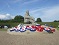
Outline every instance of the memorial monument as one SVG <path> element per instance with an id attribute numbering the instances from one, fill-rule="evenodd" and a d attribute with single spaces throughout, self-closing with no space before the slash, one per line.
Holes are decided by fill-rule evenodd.
<path id="1" fill-rule="evenodd" d="M 24 23 L 29 24 L 31 24 L 35 23 L 35 19 L 29 15 L 29 11 L 27 10 L 24 17 Z"/>

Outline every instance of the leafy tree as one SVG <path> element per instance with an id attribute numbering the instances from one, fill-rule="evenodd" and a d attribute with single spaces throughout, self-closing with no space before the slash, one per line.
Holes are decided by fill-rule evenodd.
<path id="1" fill-rule="evenodd" d="M 42 22 L 41 18 L 37 18 L 36 22 Z"/>
<path id="2" fill-rule="evenodd" d="M 16 15 L 14 19 L 6 20 L 1 20 L 0 18 L 0 23 L 9 23 L 10 21 L 10 23 L 14 22 L 12 23 L 16 22 L 23 23 L 24 21 L 24 17 L 20 15 L 17 15 L 17 17 Z"/>
<path id="3" fill-rule="evenodd" d="M 54 22 L 59 22 L 59 20 L 54 20 Z"/>
<path id="4" fill-rule="evenodd" d="M 14 21 L 15 22 L 24 22 L 24 17 L 20 15 L 18 16 L 19 15 L 15 16 Z"/>

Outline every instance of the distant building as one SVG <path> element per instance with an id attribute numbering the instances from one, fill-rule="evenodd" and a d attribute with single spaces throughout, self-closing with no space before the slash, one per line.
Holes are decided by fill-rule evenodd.
<path id="1" fill-rule="evenodd" d="M 29 15 L 29 11 L 26 11 L 26 13 L 24 17 L 24 22 L 27 23 L 31 23 L 31 24 L 35 22 L 35 19 Z"/>

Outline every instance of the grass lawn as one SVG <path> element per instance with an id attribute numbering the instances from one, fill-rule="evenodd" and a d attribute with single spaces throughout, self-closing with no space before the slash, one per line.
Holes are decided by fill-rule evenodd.
<path id="1" fill-rule="evenodd" d="M 7 31 L 7 29 L 3 29 L 5 28 L 1 29 L 0 27 L 0 31 Z"/>
<path id="2" fill-rule="evenodd" d="M 59 28 L 55 28 L 58 30 L 59 30 Z"/>

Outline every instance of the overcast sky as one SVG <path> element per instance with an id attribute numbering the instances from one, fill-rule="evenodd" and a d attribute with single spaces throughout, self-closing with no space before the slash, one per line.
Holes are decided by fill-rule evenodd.
<path id="1" fill-rule="evenodd" d="M 41 18 L 43 22 L 50 22 L 55 20 L 59 20 L 59 0 L 0 0 L 0 19 L 9 19 L 13 18 L 17 15 L 21 15 L 24 16 L 27 9 L 28 10 L 29 10 L 31 16 L 32 16 L 36 19 L 37 18 Z"/>

